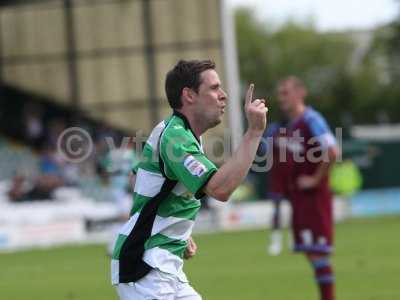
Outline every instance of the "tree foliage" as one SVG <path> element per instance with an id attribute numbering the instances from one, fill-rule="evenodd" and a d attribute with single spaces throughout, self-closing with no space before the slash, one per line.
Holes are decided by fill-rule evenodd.
<path id="1" fill-rule="evenodd" d="M 269 95 L 272 118 L 277 117 L 276 100 L 274 93 L 277 82 L 284 77 L 290 75 L 295 75 L 303 79 L 309 90 L 308 103 L 322 111 L 333 124 L 342 125 L 347 120 L 351 120 L 355 123 L 373 123 L 383 115 L 387 114 L 392 121 L 400 121 L 400 105 L 396 104 L 395 99 L 399 99 L 400 89 L 393 86 L 395 73 L 387 71 L 399 57 L 400 49 L 400 29 L 399 22 L 394 22 L 387 27 L 391 29 L 379 30 L 374 35 L 372 46 L 360 62 L 354 68 L 355 54 L 358 46 L 354 33 L 343 32 L 335 33 L 317 31 L 313 24 L 301 24 L 293 22 L 286 23 L 277 30 L 273 30 L 269 24 L 255 19 L 253 11 L 242 8 L 236 11 L 236 28 L 241 77 L 244 83 L 255 82 L 259 96 Z M 397 70 L 400 63 L 396 63 Z"/>

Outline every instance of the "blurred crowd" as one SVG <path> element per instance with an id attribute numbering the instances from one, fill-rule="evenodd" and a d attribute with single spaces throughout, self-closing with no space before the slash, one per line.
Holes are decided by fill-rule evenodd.
<path id="1" fill-rule="evenodd" d="M 38 157 L 37 164 L 33 172 L 23 172 L 23 167 L 17 167 L 8 192 L 8 199 L 13 202 L 33 201 L 54 199 L 54 191 L 61 187 L 80 187 L 87 180 L 92 180 L 109 189 L 111 197 L 120 198 L 122 194 L 129 192 L 129 174 L 136 159 L 131 142 L 127 144 L 121 144 L 124 134 L 103 124 L 96 124 L 78 115 L 68 116 L 46 117 L 45 108 L 36 104 L 28 104 L 23 109 L 20 120 L 22 143 L 28 145 Z M 86 131 L 92 139 L 94 147 L 87 159 L 78 163 L 70 161 L 60 151 L 58 141 L 61 134 L 70 127 L 78 127 Z M 78 140 L 72 147 L 90 147 L 86 143 Z M 106 137 L 113 143 L 107 143 Z"/>

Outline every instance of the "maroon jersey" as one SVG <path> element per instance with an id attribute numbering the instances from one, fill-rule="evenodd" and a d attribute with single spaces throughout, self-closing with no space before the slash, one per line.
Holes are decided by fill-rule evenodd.
<path id="1" fill-rule="evenodd" d="M 322 116 L 312 108 L 308 107 L 302 116 L 288 125 L 286 142 L 288 174 L 287 185 L 288 197 L 292 205 L 292 225 L 294 233 L 295 243 L 295 250 L 300 251 L 322 253 L 328 253 L 332 250 L 333 236 L 333 225 L 332 196 L 329 188 L 328 177 L 323 178 L 319 185 L 312 189 L 303 190 L 299 188 L 297 183 L 300 176 L 305 175 L 313 175 L 322 161 L 328 159 L 328 155 L 327 151 L 329 147 L 335 146 L 336 142 L 334 137 Z"/>

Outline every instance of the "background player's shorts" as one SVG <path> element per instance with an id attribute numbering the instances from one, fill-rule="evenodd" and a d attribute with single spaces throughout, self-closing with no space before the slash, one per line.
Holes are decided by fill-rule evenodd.
<path id="1" fill-rule="evenodd" d="M 329 193 L 319 192 L 303 192 L 298 192 L 296 197 L 291 197 L 292 211 L 292 225 L 294 240 L 294 251 L 319 254 L 330 254 L 333 250 L 333 222 L 332 199 Z"/>
<path id="2" fill-rule="evenodd" d="M 201 296 L 192 288 L 188 282 L 181 282 L 174 275 L 162 272 L 156 269 L 154 269 L 143 278 L 135 283 L 128 284 L 122 283 L 115 286 L 120 299 L 123 300 L 147 300 L 151 299 L 164 300 L 202 300 Z"/>

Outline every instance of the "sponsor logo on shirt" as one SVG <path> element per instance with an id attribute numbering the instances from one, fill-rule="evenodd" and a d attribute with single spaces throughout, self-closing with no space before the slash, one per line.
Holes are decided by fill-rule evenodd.
<path id="1" fill-rule="evenodd" d="M 185 168 L 193 175 L 199 177 L 201 177 L 207 170 L 206 166 L 199 161 L 194 157 L 191 155 L 187 155 L 184 160 L 183 163 Z"/>

